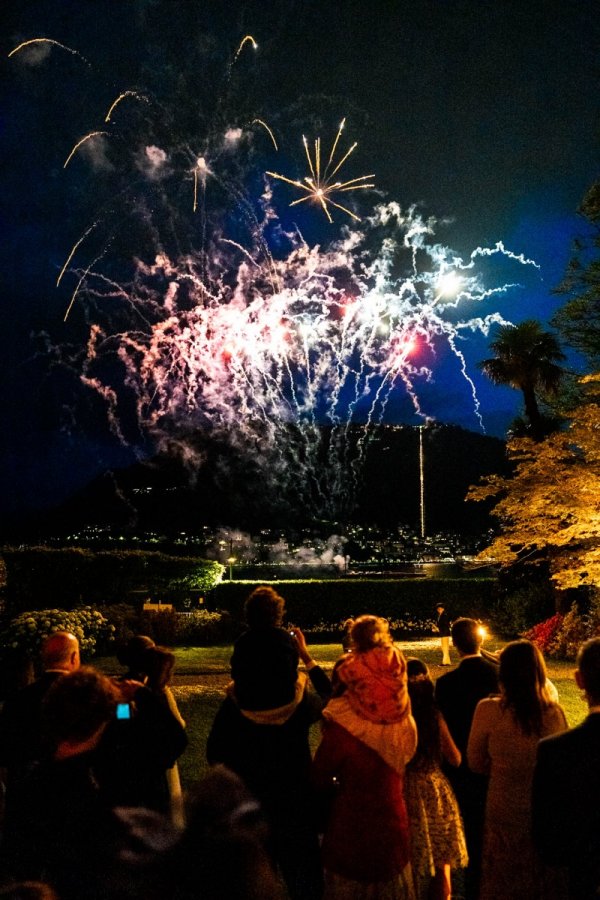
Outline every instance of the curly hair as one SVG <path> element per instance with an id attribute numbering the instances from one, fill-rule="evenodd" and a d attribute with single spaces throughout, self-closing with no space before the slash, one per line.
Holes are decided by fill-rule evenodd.
<path id="1" fill-rule="evenodd" d="M 249 627 L 281 626 L 285 610 L 285 600 L 270 586 L 260 586 L 253 591 L 246 600 L 244 608 L 246 621 Z"/>
<path id="2" fill-rule="evenodd" d="M 393 642 L 389 629 L 389 625 L 386 619 L 372 615 L 362 615 L 357 618 L 351 627 L 350 636 L 354 652 L 363 653 L 377 646 L 390 646 Z"/>

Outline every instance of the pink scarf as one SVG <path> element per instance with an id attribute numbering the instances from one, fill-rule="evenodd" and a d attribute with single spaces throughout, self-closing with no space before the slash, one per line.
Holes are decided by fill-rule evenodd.
<path id="1" fill-rule="evenodd" d="M 344 695 L 357 715 L 374 723 L 387 724 L 398 722 L 410 713 L 410 706 L 407 688 L 406 661 L 400 650 L 390 645 L 386 646 L 380 645 L 366 652 L 349 654 L 338 670 L 338 676 L 347 689 Z"/>

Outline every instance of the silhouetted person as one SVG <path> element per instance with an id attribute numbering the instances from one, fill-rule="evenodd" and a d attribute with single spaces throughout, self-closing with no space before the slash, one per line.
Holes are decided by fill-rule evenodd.
<path id="1" fill-rule="evenodd" d="M 51 686 L 62 676 L 77 670 L 80 665 L 79 641 L 71 632 L 61 631 L 52 634 L 43 641 L 40 653 L 44 673 L 35 681 L 6 699 L 0 717 L 0 765 L 6 787 L 6 807 L 10 807 L 12 795 L 16 785 L 42 756 L 41 713 L 42 702 Z"/>
<path id="2" fill-rule="evenodd" d="M 3 864 L 15 878 L 45 880 L 55 889 L 62 900 L 102 897 L 103 879 L 110 875 L 118 835 L 121 828 L 98 784 L 93 767 L 93 754 L 108 724 L 114 716 L 118 695 L 114 682 L 92 668 L 83 667 L 59 679 L 48 691 L 42 705 L 42 726 L 48 739 L 49 755 L 35 766 L 18 786 L 6 825 L 2 849 Z"/>
<path id="3" fill-rule="evenodd" d="M 465 882 L 467 900 L 473 900 L 477 897 L 480 871 L 487 783 L 487 776 L 471 773 L 466 760 L 469 734 L 475 709 L 480 700 L 498 691 L 498 670 L 495 665 L 482 658 L 480 651 L 482 639 L 477 621 L 469 618 L 458 618 L 453 624 L 451 630 L 452 642 L 461 659 L 457 668 L 439 677 L 436 682 L 435 695 L 436 702 L 448 726 L 451 735 L 462 756 L 462 763 L 456 768 L 448 767 L 445 771 L 455 793 L 463 819 L 469 859 Z"/>
<path id="4" fill-rule="evenodd" d="M 239 775 L 261 804 L 271 829 L 269 846 L 286 882 L 291 900 L 309 900 L 320 897 L 322 889 L 316 818 L 311 796 L 309 776 L 311 763 L 309 732 L 311 725 L 319 719 L 323 703 L 315 693 L 307 689 L 305 674 L 295 672 L 291 679 L 293 659 L 299 656 L 306 666 L 310 680 L 321 698 L 329 696 L 330 686 L 328 676 L 312 661 L 301 631 L 295 628 L 294 651 L 290 653 L 287 641 L 273 631 L 280 626 L 268 625 L 266 635 L 258 635 L 258 645 L 243 648 L 244 655 L 242 700 L 238 701 L 238 679 L 217 713 L 207 743 L 207 757 L 210 764 L 221 763 Z M 266 654 L 273 649 L 274 659 L 265 661 L 257 651 L 262 645 Z M 284 701 L 279 707 L 272 707 L 275 696 Z M 252 659 L 257 672 L 248 671 Z M 254 708 L 242 708 L 242 701 Z"/>
<path id="5" fill-rule="evenodd" d="M 447 666 L 451 665 L 450 650 L 450 639 L 451 631 L 450 620 L 443 604 L 439 603 L 436 608 L 437 616 L 437 620 L 436 624 L 440 638 L 440 642 L 442 653 L 442 666 Z"/>
<path id="6" fill-rule="evenodd" d="M 265 846 L 268 829 L 259 805 L 238 776 L 221 766 L 215 766 L 197 787 L 188 803 L 186 828 L 180 832 L 146 811 L 125 810 L 122 814 L 129 826 L 129 840 L 126 846 L 127 866 L 121 877 L 121 888 L 114 900 L 196 900 L 285 900 L 287 896 L 275 873 Z"/>
<path id="7" fill-rule="evenodd" d="M 561 734 L 546 738 L 539 743 L 532 792 L 532 822 L 534 843 L 545 862 L 550 865 L 566 866 L 569 872 L 570 896 L 579 900 L 589 900 L 600 895 L 600 636 L 584 642 L 579 651 L 575 676 L 578 687 L 584 691 L 589 710 L 587 718 L 578 726 Z"/>
<path id="8" fill-rule="evenodd" d="M 299 657 L 298 648 L 293 636 L 282 627 L 285 610 L 285 599 L 269 586 L 259 586 L 248 596 L 244 607 L 247 629 L 235 642 L 231 662 L 231 673 L 236 700 L 240 708 L 249 711 L 259 711 L 279 708 L 293 701 L 295 695 Z"/>
<path id="9" fill-rule="evenodd" d="M 119 677 L 125 680 L 133 680 L 143 682 L 145 675 L 142 662 L 146 650 L 151 647 L 155 646 L 155 642 L 151 637 L 141 634 L 136 634 L 129 639 L 126 644 L 119 647 L 116 654 L 119 663 L 127 668 L 126 673 Z"/>
<path id="10" fill-rule="evenodd" d="M 187 746 L 188 741 L 184 723 L 167 686 L 175 661 L 174 653 L 164 648 L 159 648 L 143 636 L 136 636 L 137 640 L 134 652 L 127 655 L 131 674 L 136 674 L 140 680 L 121 678 L 117 682 L 121 697 L 119 715 L 112 720 L 101 740 L 96 755 L 96 770 L 102 786 L 109 793 L 113 806 L 142 806 L 169 814 L 172 812 L 167 772 L 172 768 Z"/>

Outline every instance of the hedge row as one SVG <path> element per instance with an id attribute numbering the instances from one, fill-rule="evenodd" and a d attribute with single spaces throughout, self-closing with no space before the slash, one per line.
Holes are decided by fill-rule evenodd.
<path id="1" fill-rule="evenodd" d="M 23 548 L 3 548 L 2 555 L 6 568 L 6 603 L 8 611 L 15 613 L 21 610 L 52 607 L 69 608 L 83 603 L 98 606 L 125 600 L 132 593 L 147 592 L 147 596 L 158 597 L 194 591 L 204 592 L 215 586 L 222 576 L 224 568 L 220 563 L 192 557 L 178 557 L 151 551 L 96 551 L 80 548 L 27 547 Z"/>
<path id="2" fill-rule="evenodd" d="M 368 613 L 380 615 L 390 619 L 397 619 L 406 613 L 424 619 L 434 618 L 436 604 L 443 603 L 451 619 L 461 615 L 490 620 L 497 601 L 497 582 L 494 578 L 420 579 L 398 579 L 315 581 L 282 581 L 270 583 L 286 600 L 286 620 L 310 629 L 322 622 L 338 622 L 348 617 Z M 228 611 L 234 620 L 243 620 L 243 602 L 257 583 L 248 582 L 222 582 L 206 596 L 207 609 Z"/>

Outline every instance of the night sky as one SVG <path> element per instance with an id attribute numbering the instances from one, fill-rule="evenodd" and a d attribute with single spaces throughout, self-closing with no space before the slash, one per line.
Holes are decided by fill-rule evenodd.
<path id="1" fill-rule="evenodd" d="M 258 0 L 254 3 L 173 0 L 13 0 L 0 10 L 3 52 L 0 113 L 2 258 L 0 267 L 2 316 L 1 343 L 0 513 L 6 517 L 59 502 L 104 469 L 124 466 L 149 449 L 139 437 L 125 447 L 110 429 L 104 405 L 78 382 L 76 363 L 97 312 L 93 302 L 78 299 L 66 323 L 62 320 L 77 279 L 71 272 L 57 289 L 56 277 L 73 243 L 95 221 L 101 222 L 76 264 L 84 267 L 101 251 L 103 272 L 120 284 L 132 257 L 151 259 L 158 246 L 193 246 L 183 209 L 189 211 L 190 181 L 170 191 L 170 207 L 157 205 L 136 142 L 211 154 L 212 136 L 261 118 L 280 139 L 277 155 L 265 132 L 256 132 L 244 159 L 227 156 L 228 177 L 244 184 L 244 196 L 259 196 L 266 168 L 300 179 L 306 171 L 301 134 L 331 142 L 341 118 L 346 117 L 343 145 L 358 141 L 345 177 L 374 173 L 376 191 L 355 192 L 351 207 L 363 218 L 379 203 L 390 200 L 437 218 L 436 239 L 466 259 L 475 247 L 502 244 L 541 267 L 489 267 L 489 276 L 517 283 L 508 293 L 493 298 L 485 312 L 499 311 L 506 320 L 548 319 L 563 300 L 552 293 L 564 274 L 573 239 L 586 227 L 575 213 L 586 189 L 597 179 L 600 18 L 596 3 L 577 0 L 496 2 L 345 0 Z M 420 395 L 429 417 L 481 432 L 468 386 L 442 351 Z M 500 437 L 521 407 L 518 393 L 491 386 L 475 366 L 487 353 L 488 338 L 475 334 L 460 344 L 477 391 L 485 432 Z M 288 206 L 295 192 L 281 183 L 273 186 L 273 204 L 286 230 L 297 226 L 310 246 L 338 239 L 348 219 L 337 213 L 331 226 L 315 205 Z M 104 143 L 92 143 L 63 169 L 68 152 L 82 135 L 101 128 L 110 101 L 127 89 L 152 98 L 152 102 L 123 100 L 118 125 Z M 223 232 L 240 241 L 236 210 L 214 191 L 214 201 L 201 226 L 209 229 L 218 214 Z M 391 398 L 386 421 L 420 423 L 402 400 Z M 7 57 L 21 41 L 47 37 L 82 55 L 45 43 Z M 245 34 L 252 34 L 259 46 L 234 54 Z"/>

